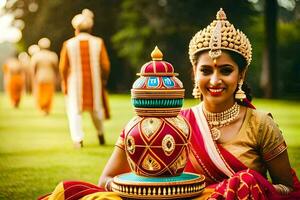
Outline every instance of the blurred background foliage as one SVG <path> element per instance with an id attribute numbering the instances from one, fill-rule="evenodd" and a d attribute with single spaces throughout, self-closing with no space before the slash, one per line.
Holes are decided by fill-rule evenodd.
<path id="1" fill-rule="evenodd" d="M 262 97 L 265 91 L 260 86 L 264 49 L 266 38 L 264 21 L 266 14 L 264 7 L 266 2 L 262 0 L 226 0 L 222 1 L 192 0 L 156 0 L 150 1 L 144 0 L 28 0 L 6 0 L 11 3 L 6 8 L 6 12 L 14 12 L 16 20 L 20 19 L 24 21 L 23 37 L 18 43 L 18 51 L 26 51 L 29 46 L 36 43 L 42 37 L 51 38 L 53 50 L 59 54 L 63 41 L 73 36 L 73 29 L 71 25 L 71 20 L 73 16 L 79 13 L 85 8 L 91 9 L 95 15 L 95 23 L 93 34 L 102 37 L 106 44 L 112 65 L 112 69 L 108 85 L 110 92 L 124 92 L 128 93 L 139 69 L 142 65 L 150 60 L 150 53 L 157 44 L 164 54 L 164 60 L 168 61 L 173 64 L 176 72 L 180 73 L 179 77 L 185 85 L 187 97 L 191 97 L 191 92 L 193 85 L 191 65 L 188 58 L 188 45 L 190 40 L 195 33 L 209 24 L 215 17 L 216 12 L 222 7 L 225 11 L 230 22 L 245 33 L 249 38 L 253 47 L 253 61 L 249 68 L 247 80 L 255 97 Z M 276 4 L 277 18 L 277 46 L 276 59 L 278 75 L 275 80 L 280 98 L 300 98 L 300 82 L 298 78 L 300 74 L 300 22 L 300 0 L 278 0 Z"/>

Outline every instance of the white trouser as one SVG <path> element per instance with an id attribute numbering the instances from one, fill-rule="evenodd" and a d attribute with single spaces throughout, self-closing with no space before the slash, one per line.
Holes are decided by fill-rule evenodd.
<path id="1" fill-rule="evenodd" d="M 83 114 L 74 112 L 70 111 L 72 112 L 68 112 L 69 130 L 70 128 L 71 137 L 73 141 L 74 142 L 78 142 L 83 141 L 84 135 L 82 124 L 82 115 Z M 100 135 L 104 134 L 103 133 L 102 116 L 97 113 L 91 111 L 89 112 L 90 114 L 94 125 L 97 130 L 97 134 Z"/>
<path id="2" fill-rule="evenodd" d="M 72 141 L 75 142 L 79 142 L 83 140 L 84 134 L 82 127 L 82 117 L 81 113 L 70 113 L 72 112 L 68 113 L 69 128 L 71 135 Z"/>

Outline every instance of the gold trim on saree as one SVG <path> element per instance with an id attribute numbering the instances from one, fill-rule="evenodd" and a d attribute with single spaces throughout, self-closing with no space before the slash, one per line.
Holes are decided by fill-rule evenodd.
<path id="1" fill-rule="evenodd" d="M 287 146 L 284 140 L 283 142 L 278 145 L 277 146 L 277 147 L 272 150 L 268 152 L 263 155 L 265 161 L 269 161 L 273 159 L 283 152 L 287 149 Z"/>
<path id="2" fill-rule="evenodd" d="M 203 112 L 202 105 L 203 107 L 203 103 L 202 101 L 199 105 L 192 107 L 192 111 L 194 114 L 197 123 L 204 141 L 205 148 L 207 151 L 208 156 L 209 156 L 213 164 L 223 173 L 228 177 L 232 176 L 235 172 L 234 171 L 223 157 L 223 156 L 220 152 L 218 147 L 216 143 L 217 142 L 212 139 L 211 131 L 205 116 Z"/>
<path id="3" fill-rule="evenodd" d="M 191 149 L 191 153 L 189 155 L 189 160 L 194 168 L 197 170 L 200 175 L 201 173 L 205 174 L 206 178 L 207 180 L 207 178 L 213 181 L 218 182 L 220 181 L 212 175 L 206 167 L 200 158 L 196 154 L 192 148 Z"/>

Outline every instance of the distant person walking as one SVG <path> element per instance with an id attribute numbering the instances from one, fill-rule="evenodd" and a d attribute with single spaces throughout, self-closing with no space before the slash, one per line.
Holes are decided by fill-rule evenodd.
<path id="1" fill-rule="evenodd" d="M 36 44 L 34 44 L 28 47 L 28 53 L 30 57 L 31 55 L 31 57 L 36 53 L 40 51 L 40 47 Z"/>
<path id="2" fill-rule="evenodd" d="M 4 86 L 5 90 L 9 96 L 12 104 L 16 109 L 18 107 L 21 100 L 21 97 L 24 85 L 24 72 L 22 68 L 22 66 L 18 59 L 15 57 L 9 57 L 3 66 L 4 82 Z"/>
<path id="3" fill-rule="evenodd" d="M 29 81 L 28 79 L 29 82 L 32 94 L 35 95 L 36 91 L 34 89 L 33 71 L 33 70 L 30 65 L 30 61 L 29 62 L 29 76 L 26 77 L 30 79 Z M 36 44 L 32 44 L 32 45 L 28 47 L 28 53 L 30 60 L 32 60 L 30 59 L 34 56 L 33 55 L 40 51 L 40 47 Z"/>
<path id="4" fill-rule="evenodd" d="M 96 130 L 100 145 L 105 144 L 102 120 L 110 118 L 106 89 L 105 89 L 110 70 L 110 63 L 103 39 L 91 35 L 91 31 L 93 26 L 93 14 L 89 9 L 84 9 L 81 14 L 76 15 L 72 20 L 72 25 L 75 30 L 75 37 L 72 38 L 64 42 L 61 52 L 59 65 L 62 81 L 62 92 L 66 95 L 67 111 L 71 136 L 75 147 L 79 148 L 83 147 L 83 140 L 84 134 L 82 128 L 82 112 L 86 111 L 90 113 Z"/>
<path id="5" fill-rule="evenodd" d="M 49 50 L 51 43 L 48 38 L 43 38 L 38 41 L 38 46 L 40 47 L 40 51 L 34 53 L 31 59 L 30 64 L 31 68 L 33 72 L 33 83 L 36 98 L 38 107 L 43 111 L 45 115 L 49 114 L 51 108 L 53 96 L 55 91 L 56 73 L 58 62 L 58 55 L 54 52 Z"/>
<path id="6" fill-rule="evenodd" d="M 31 94 L 32 90 L 32 72 L 30 66 L 30 57 L 27 52 L 22 52 L 18 54 L 18 59 L 20 62 L 24 71 L 25 78 L 24 82 L 25 90 L 27 94 Z"/>

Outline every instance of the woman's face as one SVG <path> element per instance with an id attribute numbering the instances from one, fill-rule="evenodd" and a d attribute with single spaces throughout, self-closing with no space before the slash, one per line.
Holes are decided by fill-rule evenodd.
<path id="1" fill-rule="evenodd" d="M 238 66 L 233 60 L 230 55 L 223 51 L 221 55 L 217 59 L 212 59 L 207 52 L 200 54 L 196 67 L 195 80 L 198 85 L 203 96 L 203 101 L 206 106 L 206 108 L 218 106 L 218 109 L 222 110 L 227 109 L 233 105 L 234 101 L 234 96 L 237 85 L 239 81 L 242 77 L 239 71 Z"/>

